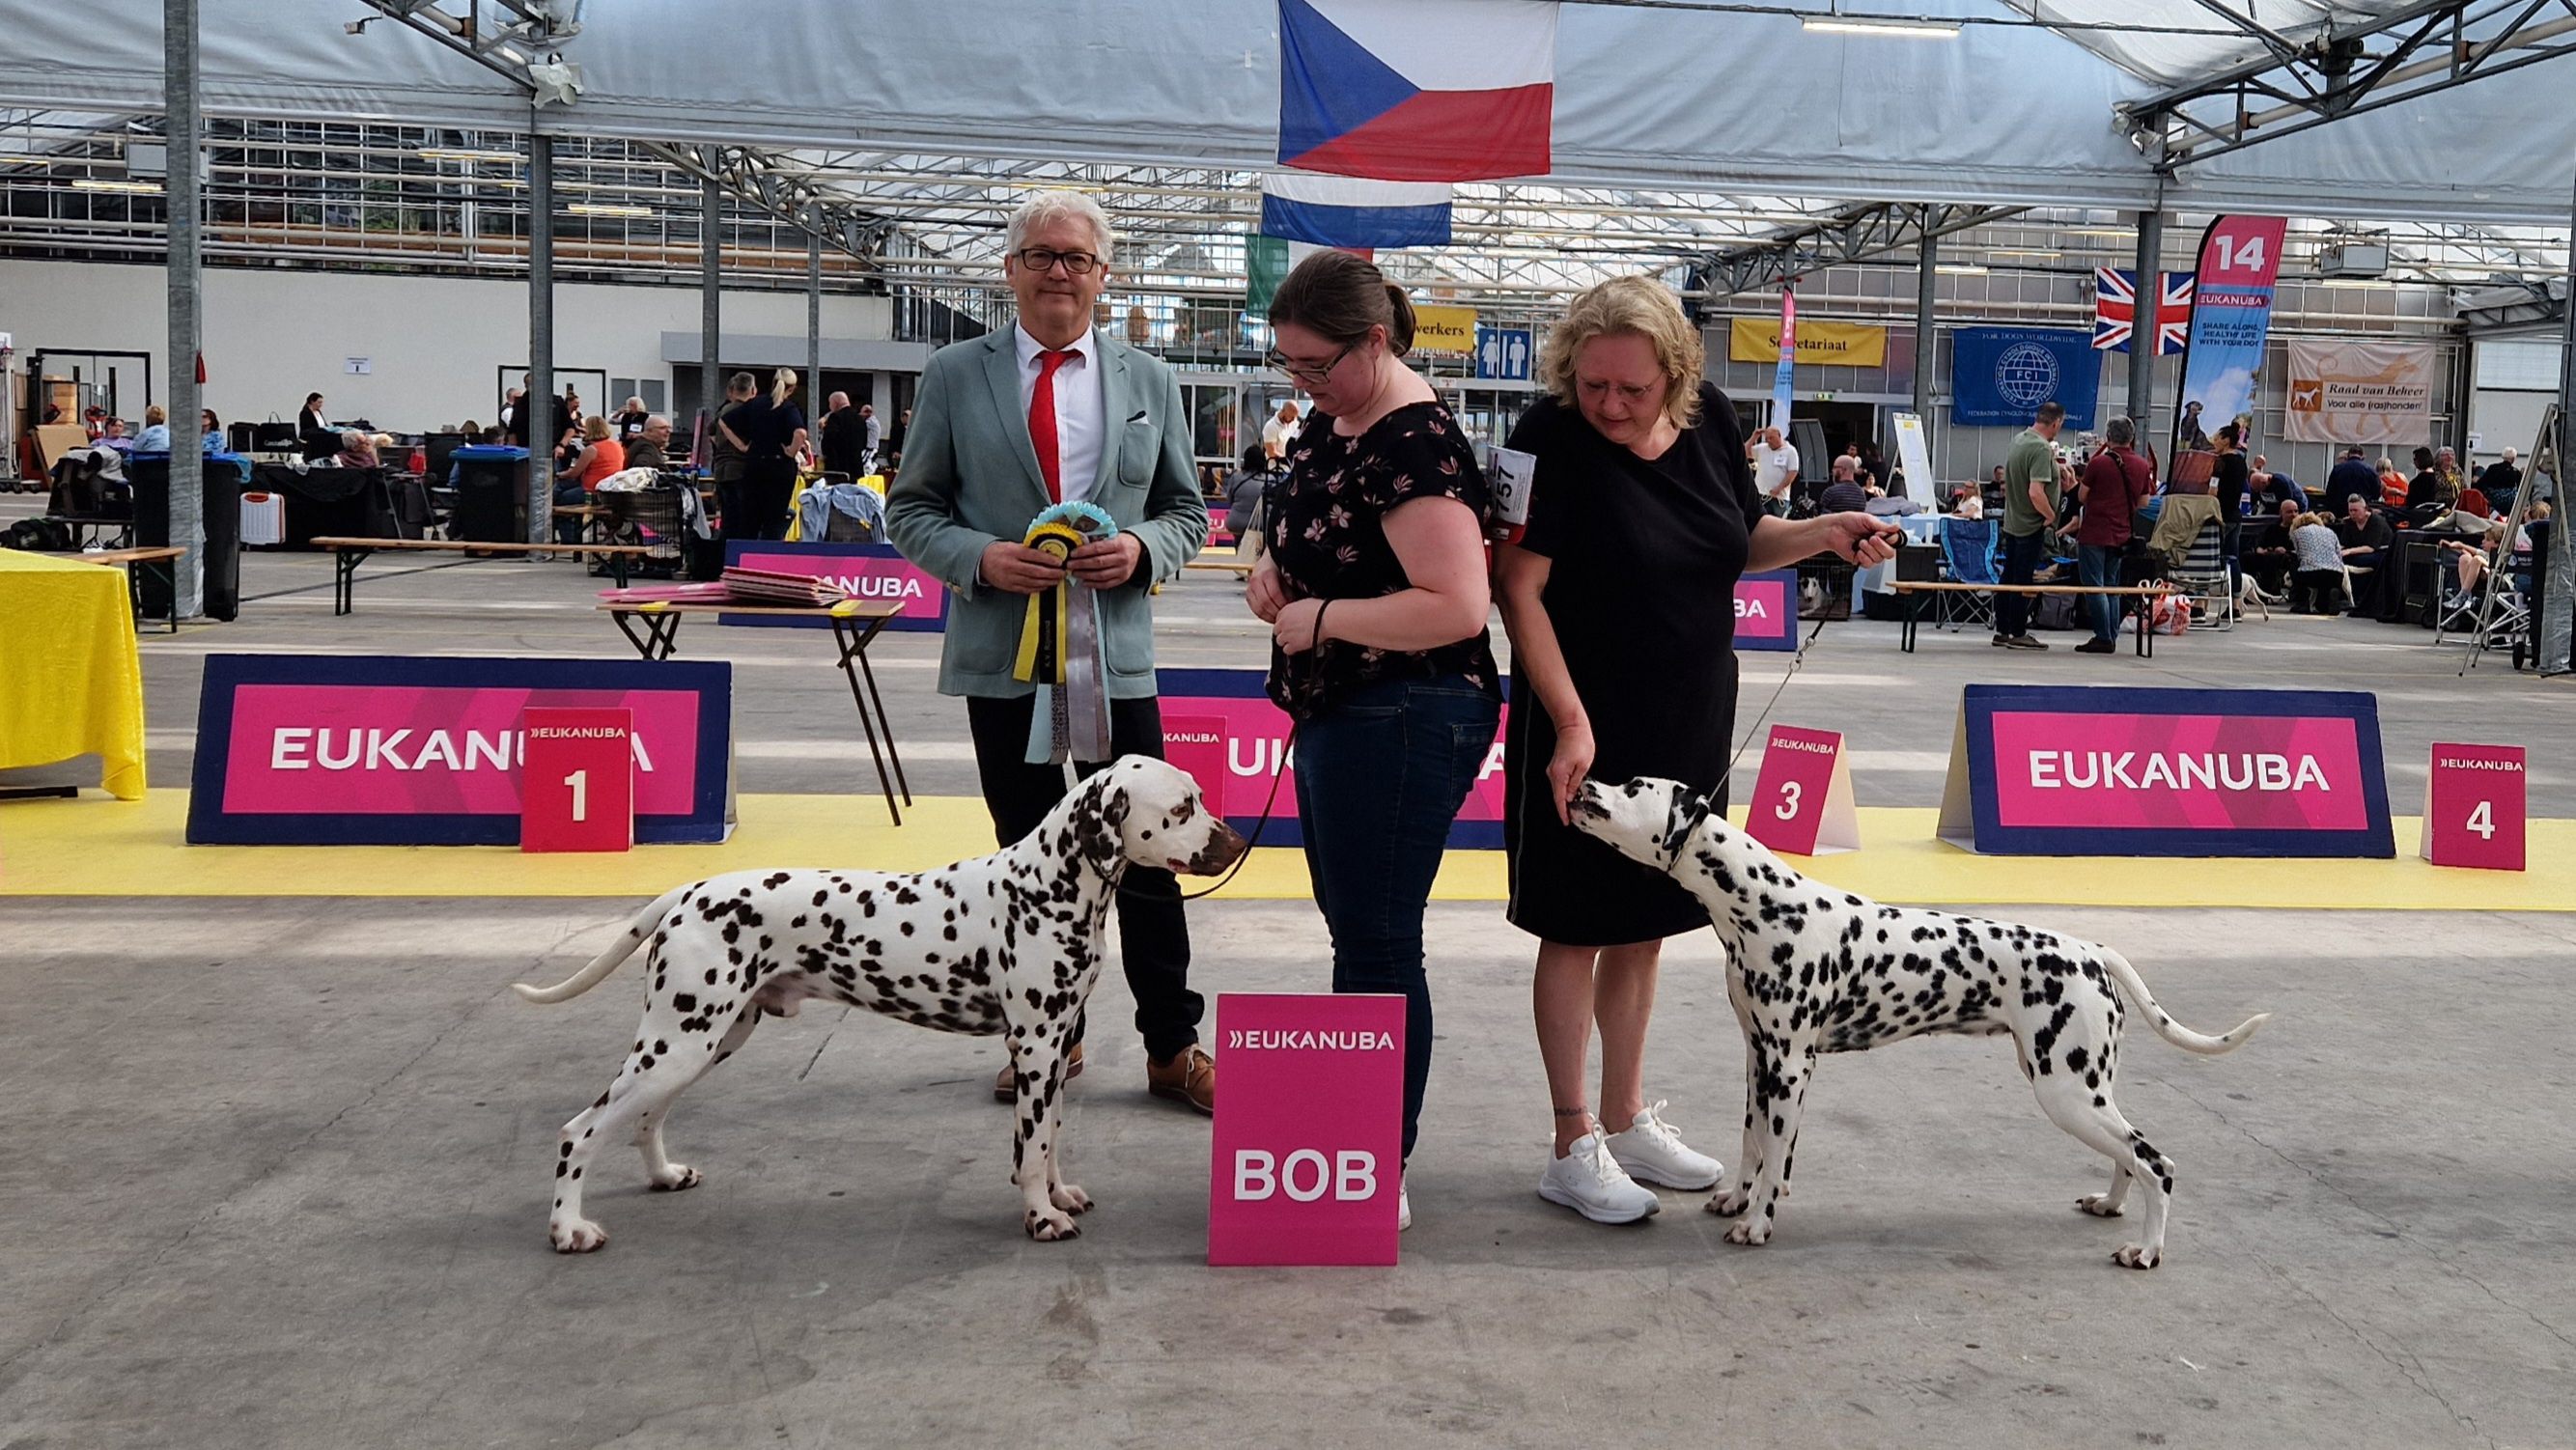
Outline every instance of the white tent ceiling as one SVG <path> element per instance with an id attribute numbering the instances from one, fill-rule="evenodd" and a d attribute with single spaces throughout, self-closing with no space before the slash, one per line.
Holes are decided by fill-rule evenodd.
<path id="1" fill-rule="evenodd" d="M 2403 0 L 2029 0 L 1882 0 L 1868 8 L 1968 20 L 1947 40 L 1813 33 L 1782 0 L 1779 11 L 1569 3 L 1559 29 L 1554 182 L 1769 196 L 2285 211 L 2320 217 L 2434 216 L 2463 221 L 2563 223 L 2576 177 L 2576 119 L 2560 100 L 2576 83 L 2576 59 L 2557 60 L 2189 166 L 2165 187 L 2113 125 L 2111 109 L 2263 47 L 2214 10 L 2228 8 L 2293 37 Z M 581 101 L 531 113 L 514 83 L 385 19 L 353 37 L 343 27 L 373 13 L 353 0 L 203 0 L 205 101 L 217 113 L 374 119 L 833 149 L 1259 168 L 1275 156 L 1277 49 L 1274 0 L 1031 0 L 1002 7 L 927 0 L 741 7 L 663 0 L 590 4 L 561 57 L 584 68 Z M 148 112 L 160 107 L 159 34 L 151 25 L 104 25 L 78 7 L 24 7 L 0 35 L 0 105 Z"/>

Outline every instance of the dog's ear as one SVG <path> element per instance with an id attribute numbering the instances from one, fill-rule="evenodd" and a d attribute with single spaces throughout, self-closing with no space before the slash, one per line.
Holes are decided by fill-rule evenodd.
<path id="1" fill-rule="evenodd" d="M 1121 828 L 1131 808 L 1124 787 L 1111 783 L 1105 775 L 1094 779 L 1074 813 L 1073 824 L 1077 847 L 1083 856 L 1106 869 L 1124 854 Z"/>
<path id="2" fill-rule="evenodd" d="M 1676 789 L 1661 852 L 1669 860 L 1677 859 L 1689 839 L 1712 813 L 1713 797 L 1710 793 L 1692 792 Z"/>

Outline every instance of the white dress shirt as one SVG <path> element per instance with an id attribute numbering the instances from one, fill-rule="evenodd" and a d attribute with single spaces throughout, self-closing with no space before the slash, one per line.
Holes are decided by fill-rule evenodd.
<path id="1" fill-rule="evenodd" d="M 1088 329 L 1065 350 L 1075 353 L 1058 367 L 1053 380 L 1053 400 L 1057 424 L 1059 473 L 1063 499 L 1068 502 L 1090 498 L 1099 473 L 1105 434 L 1104 381 L 1096 329 Z M 1026 418 L 1043 365 L 1039 355 L 1045 348 L 1019 324 L 1014 323 L 1014 345 L 1017 358 L 1021 415 Z"/>

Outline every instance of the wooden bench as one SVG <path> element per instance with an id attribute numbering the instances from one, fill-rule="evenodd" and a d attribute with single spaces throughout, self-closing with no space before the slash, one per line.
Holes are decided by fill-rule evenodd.
<path id="1" fill-rule="evenodd" d="M 142 617 L 141 582 L 136 568 L 158 566 L 172 596 L 168 633 L 179 633 L 179 610 L 176 598 L 175 561 L 185 555 L 185 550 L 174 545 L 84 552 L 67 556 L 85 562 L 126 569 L 133 615 L 139 629 Z"/>
<path id="2" fill-rule="evenodd" d="M 913 802 L 892 734 L 891 723 L 867 660 L 868 645 L 904 610 L 901 602 L 849 600 L 830 606 L 769 605 L 703 600 L 669 601 L 606 600 L 598 604 L 647 661 L 670 659 L 675 652 L 680 623 L 687 614 L 816 619 L 830 624 L 840 649 L 838 664 L 847 679 L 894 825 L 902 824 L 897 792 L 905 806 Z"/>
<path id="3" fill-rule="evenodd" d="M 1228 572 L 1239 577 L 1248 576 L 1255 566 L 1255 561 L 1223 557 L 1213 558 L 1202 557 L 1192 559 L 1185 564 L 1184 569 Z"/>
<path id="4" fill-rule="evenodd" d="M 376 552 L 424 553 L 459 553 L 471 556 L 596 555 L 610 559 L 616 587 L 625 588 L 629 561 L 652 553 L 650 546 L 638 545 L 503 542 L 471 540 L 425 540 L 322 536 L 311 539 L 313 546 L 329 549 L 334 555 L 334 616 L 353 613 L 354 576 L 359 564 Z M 430 564 L 415 573 L 480 561 L 475 557 L 467 557 L 445 564 Z"/>
<path id="5" fill-rule="evenodd" d="M 1890 584 L 1890 590 L 1906 599 L 1906 610 L 1902 620 L 1901 651 L 1914 652 L 1918 622 L 1924 599 L 1929 596 L 2006 593 L 2035 596 L 2056 594 L 2151 598 L 2179 592 L 2171 585 L 2162 583 L 2134 586 L 2099 586 L 2048 584 L 2013 585 L 1899 580 Z M 2136 653 L 2141 657 L 2152 657 L 2152 638 L 2148 608 L 2137 612 Z"/>

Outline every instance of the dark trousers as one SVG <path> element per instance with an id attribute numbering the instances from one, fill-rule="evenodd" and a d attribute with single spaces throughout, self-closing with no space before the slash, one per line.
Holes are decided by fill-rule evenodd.
<path id="1" fill-rule="evenodd" d="M 1173 872 L 1130 864 L 1122 878 L 1116 902 L 1124 969 L 1136 1006 L 1135 1024 L 1152 1059 L 1167 1060 L 1195 1043 L 1204 1008 L 1202 998 L 1187 986 L 1190 946 L 1180 888 Z M 1034 694 L 1012 698 L 968 697 L 968 719 L 983 796 L 1001 844 L 1015 843 L 1033 831 L 1070 789 L 1064 766 L 1030 764 L 1025 758 L 1035 703 Z M 1163 758 L 1163 736 L 1157 698 L 1110 700 L 1110 742 L 1113 754 Z M 1109 762 L 1086 762 L 1078 765 L 1079 775 L 1089 776 Z"/>
<path id="2" fill-rule="evenodd" d="M 2091 587 L 2116 587 L 2120 585 L 2124 545 L 2079 544 L 2079 571 L 2081 583 Z M 2116 642 L 2123 601 L 2120 596 L 2092 595 L 2083 598 L 2095 638 L 2106 643 Z"/>
<path id="3" fill-rule="evenodd" d="M 1323 715 L 1301 724 L 1294 744 L 1297 801 L 1313 893 L 1332 938 L 1334 992 L 1401 994 L 1407 1000 L 1403 1151 L 1408 1158 L 1415 1144 L 1433 1046 L 1433 1012 L 1424 968 L 1423 925 L 1428 897 L 1446 847 L 1448 831 L 1490 750 L 1499 720 L 1499 703 L 1459 676 L 1428 680 L 1389 680 L 1366 686 Z"/>
<path id="4" fill-rule="evenodd" d="M 773 460 L 753 460 L 742 477 L 729 482 L 719 480 L 717 487 L 723 535 L 726 540 L 783 540 L 789 523 L 788 513 L 795 480 L 794 466 L 783 456 Z"/>
<path id="5" fill-rule="evenodd" d="M 559 481 L 555 484 L 552 501 L 557 509 L 583 506 L 590 502 L 589 495 L 580 483 Z M 568 544 L 581 544 L 584 530 L 584 520 L 576 518 L 558 517 L 554 520 L 554 531 L 557 542 Z"/>
<path id="6" fill-rule="evenodd" d="M 2343 576 L 2340 571 L 2300 569 L 2292 577 L 2292 612 L 2332 614 L 2340 612 L 2343 602 Z"/>
<path id="7" fill-rule="evenodd" d="M 2006 585 L 2030 585 L 2046 552 L 2045 532 L 2040 529 L 2026 535 L 2004 534 L 2003 555 L 1999 582 Z M 1998 635 L 2008 638 L 2026 635 L 2034 596 L 2016 593 L 1999 593 L 1994 596 Z"/>

